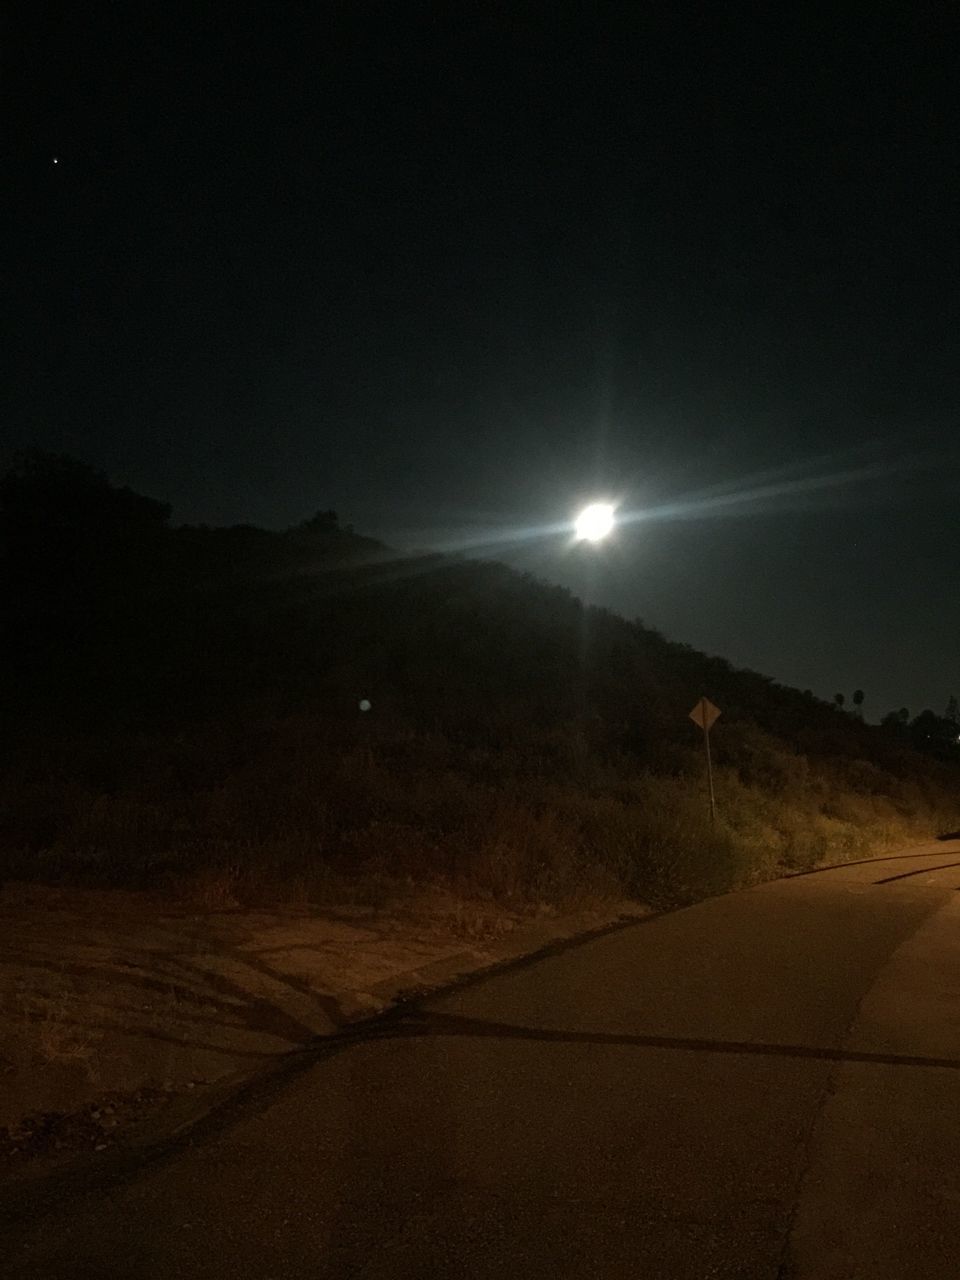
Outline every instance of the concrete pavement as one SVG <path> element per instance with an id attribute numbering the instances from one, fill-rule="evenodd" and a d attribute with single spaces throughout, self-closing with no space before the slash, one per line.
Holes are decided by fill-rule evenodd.
<path id="1" fill-rule="evenodd" d="M 0 1206 L 0 1276 L 70 1280 L 329 1277 L 621 1277 L 908 1280 L 960 1274 L 960 1107 L 960 842 L 771 884 L 649 920 L 433 999 L 308 1063 L 284 1085 L 221 1117 L 118 1184 L 75 1191 L 59 1202 Z"/>

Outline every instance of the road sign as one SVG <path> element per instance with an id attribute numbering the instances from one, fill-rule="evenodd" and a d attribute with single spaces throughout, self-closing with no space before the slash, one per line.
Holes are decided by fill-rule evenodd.
<path id="1" fill-rule="evenodd" d="M 689 718 L 706 732 L 708 732 L 722 712 L 706 697 L 702 697 L 689 714 Z"/>
<path id="2" fill-rule="evenodd" d="M 709 802 L 711 821 L 716 822 L 716 808 L 710 747 L 710 729 L 722 712 L 707 697 L 702 697 L 689 714 L 689 718 L 703 730 L 709 797 Z"/>

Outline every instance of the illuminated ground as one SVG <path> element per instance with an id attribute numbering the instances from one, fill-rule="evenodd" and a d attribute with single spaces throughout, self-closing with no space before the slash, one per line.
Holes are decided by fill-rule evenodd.
<path id="1" fill-rule="evenodd" d="M 177 1277 L 663 1277 L 671 1280 L 950 1276 L 960 1249 L 960 1109 L 960 842 L 915 854 L 782 881 L 639 924 L 428 1002 L 406 1018 L 299 1071 L 112 1186 L 7 1199 L 2 1276 L 142 1280 Z"/>

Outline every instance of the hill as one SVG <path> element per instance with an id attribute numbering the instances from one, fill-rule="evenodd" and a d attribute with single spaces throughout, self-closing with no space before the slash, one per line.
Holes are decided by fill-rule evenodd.
<path id="1" fill-rule="evenodd" d="M 916 751 L 907 725 L 869 726 L 836 707 L 678 643 L 503 566 L 434 555 L 401 556 L 342 527 L 329 511 L 292 530 L 170 528 L 168 506 L 118 488 L 78 462 L 33 454 L 0 481 L 4 634 L 0 855 L 7 874 L 142 885 L 207 876 L 233 897 L 385 892 L 398 883 L 438 878 L 495 897 L 550 901 L 628 893 L 655 903 L 680 902 L 824 859 L 838 860 L 956 828 L 960 764 L 945 735 L 932 756 Z M 708 820 L 701 743 L 686 713 L 703 693 L 723 709 L 714 736 L 719 821 Z"/>

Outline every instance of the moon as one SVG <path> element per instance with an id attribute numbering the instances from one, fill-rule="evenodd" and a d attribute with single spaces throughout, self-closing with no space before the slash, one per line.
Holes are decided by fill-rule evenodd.
<path id="1" fill-rule="evenodd" d="M 612 504 L 601 502 L 588 505 L 578 516 L 575 522 L 575 530 L 577 539 L 593 542 L 601 541 L 612 531 L 615 522 L 614 517 L 615 509 Z"/>

